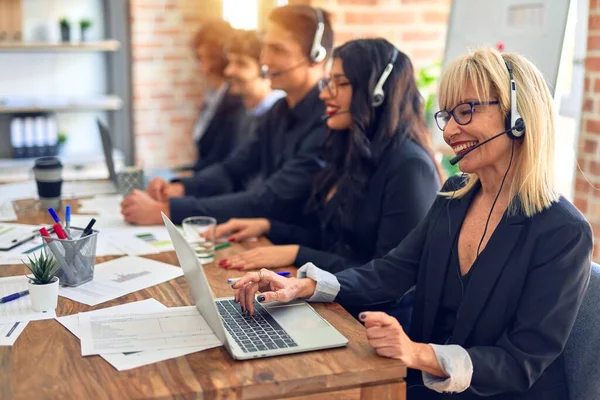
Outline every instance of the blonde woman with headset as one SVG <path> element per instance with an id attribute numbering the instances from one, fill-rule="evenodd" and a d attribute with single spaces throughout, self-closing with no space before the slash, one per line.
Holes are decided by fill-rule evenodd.
<path id="1" fill-rule="evenodd" d="M 483 49 L 458 59 L 448 66 L 440 83 L 439 98 L 442 109 L 435 117 L 446 141 L 455 151 L 465 177 L 453 177 L 446 182 L 424 221 L 396 248 L 383 257 L 333 275 L 309 263 L 300 269 L 298 278 L 285 279 L 266 269 L 249 273 L 234 285 L 236 298 L 244 309 L 253 312 L 255 293 L 259 302 L 277 301 L 286 302 L 298 297 L 312 301 L 340 301 L 362 307 L 365 311 L 360 314 L 370 344 L 379 355 L 403 360 L 409 368 L 408 399 L 440 399 L 452 392 L 455 399 L 527 399 L 568 400 L 562 352 L 571 330 L 589 280 L 593 242 L 590 226 L 572 204 L 557 192 L 553 176 L 554 160 L 555 113 L 550 92 L 541 74 L 531 62 L 516 54 L 503 54 L 491 49 Z M 384 313 L 369 312 L 370 307 L 404 292 L 416 284 L 414 308 L 410 329 Z"/>

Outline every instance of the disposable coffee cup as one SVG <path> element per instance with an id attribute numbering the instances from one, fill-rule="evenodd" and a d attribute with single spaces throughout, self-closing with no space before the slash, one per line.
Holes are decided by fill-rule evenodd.
<path id="1" fill-rule="evenodd" d="M 137 166 L 132 166 L 130 167 L 126 167 L 121 170 L 117 173 L 117 180 L 120 194 L 124 197 L 128 196 L 134 189 L 144 190 L 144 177 L 142 168 Z"/>
<path id="2" fill-rule="evenodd" d="M 62 174 L 63 166 L 60 160 L 56 157 L 42 157 L 35 160 L 35 162 L 33 170 L 38 190 L 38 195 L 40 202 L 40 208 L 43 209 L 53 208 L 58 211 L 61 207 Z"/>

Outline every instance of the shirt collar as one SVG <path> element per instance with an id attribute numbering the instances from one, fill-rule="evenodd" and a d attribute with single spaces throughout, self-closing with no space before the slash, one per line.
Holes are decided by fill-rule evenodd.
<path id="1" fill-rule="evenodd" d="M 285 92 L 278 90 L 273 90 L 270 94 L 259 103 L 255 108 L 251 110 L 251 114 L 255 116 L 259 117 L 263 115 L 270 110 L 274 103 L 285 96 Z"/>

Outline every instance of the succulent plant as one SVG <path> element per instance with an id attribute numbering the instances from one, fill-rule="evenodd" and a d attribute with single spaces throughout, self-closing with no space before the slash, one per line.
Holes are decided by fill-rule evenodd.
<path id="1" fill-rule="evenodd" d="M 28 255 L 29 265 L 25 263 L 25 265 L 33 275 L 33 277 L 29 277 L 33 284 L 43 285 L 51 283 L 60 269 L 60 266 L 52 255 L 42 252 L 38 259 L 35 255 L 32 260 Z"/>

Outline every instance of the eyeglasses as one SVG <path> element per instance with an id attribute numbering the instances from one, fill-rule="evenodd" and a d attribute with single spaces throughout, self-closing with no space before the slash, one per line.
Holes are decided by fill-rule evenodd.
<path id="1" fill-rule="evenodd" d="M 473 101 L 459 104 L 451 110 L 441 110 L 435 113 L 434 116 L 438 128 L 443 131 L 446 127 L 452 116 L 458 125 L 466 125 L 471 122 L 475 111 L 475 106 L 488 105 L 495 105 L 499 104 L 499 101 L 480 102 Z"/>
<path id="2" fill-rule="evenodd" d="M 350 86 L 350 82 L 340 82 L 335 80 L 331 78 L 323 78 L 319 80 L 318 84 L 319 92 L 327 88 L 331 97 L 335 98 L 338 94 L 340 87 Z"/>

